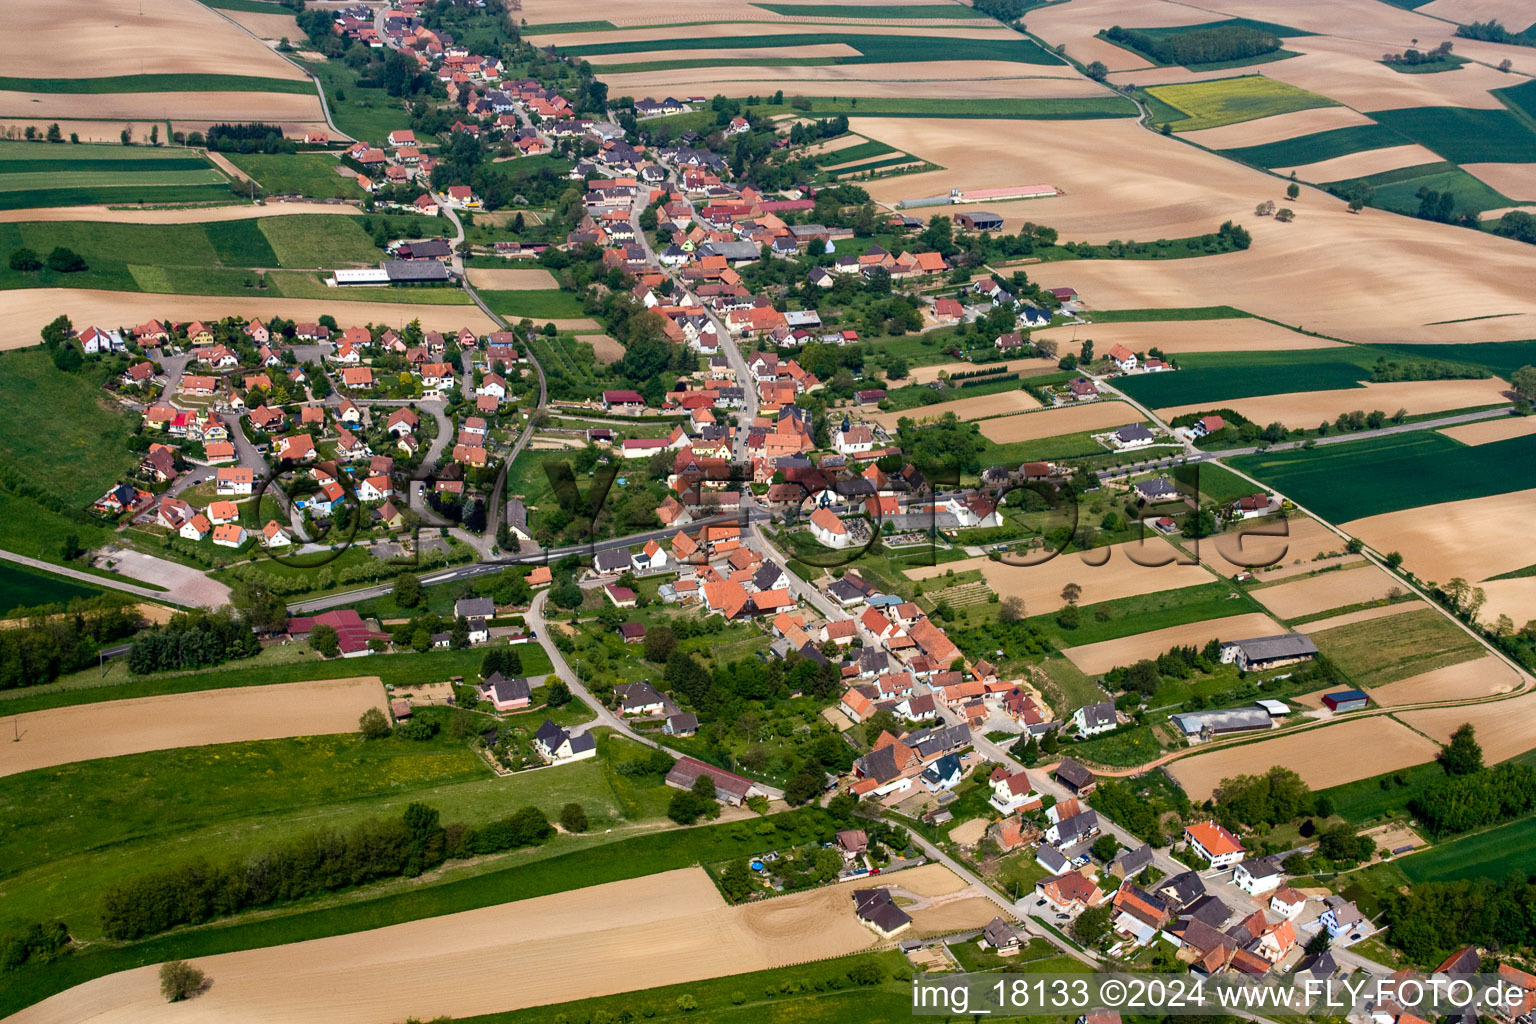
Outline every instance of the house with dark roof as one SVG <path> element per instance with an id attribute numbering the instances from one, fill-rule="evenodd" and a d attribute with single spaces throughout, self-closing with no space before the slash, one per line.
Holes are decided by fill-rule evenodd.
<path id="1" fill-rule="evenodd" d="M 547 718 L 534 735 L 533 744 L 537 751 L 551 763 L 592 758 L 596 755 L 595 739 L 587 732 L 574 737 Z"/>
<path id="2" fill-rule="evenodd" d="M 1155 893 L 1176 910 L 1182 912 L 1207 892 L 1203 881 L 1197 872 L 1190 870 L 1170 877 L 1158 884 Z"/>
<path id="3" fill-rule="evenodd" d="M 531 702 L 531 680 L 527 678 L 507 678 L 497 671 L 479 685 L 479 690 L 482 698 L 490 701 L 497 712 L 505 712 L 528 707 Z"/>
<path id="4" fill-rule="evenodd" d="M 1002 957 L 1017 954 L 1023 943 L 1023 936 L 1018 927 L 998 916 L 993 918 L 984 928 L 978 945 L 982 948 L 990 948 Z"/>
<path id="5" fill-rule="evenodd" d="M 1110 874 L 1121 879 L 1130 879 L 1137 876 L 1153 863 L 1154 854 L 1150 844 L 1145 843 L 1134 850 L 1122 850 L 1108 865 Z"/>
<path id="6" fill-rule="evenodd" d="M 691 790 L 700 776 L 709 776 L 715 784 L 715 797 L 718 801 L 733 806 L 739 806 L 752 796 L 765 795 L 756 782 L 708 764 L 691 757 L 684 756 L 677 760 L 665 778 L 665 783 L 675 788 Z"/>
<path id="7" fill-rule="evenodd" d="M 1078 796 L 1083 797 L 1090 795 L 1096 787 L 1096 779 L 1092 772 L 1080 763 L 1069 757 L 1064 759 L 1057 767 L 1055 774 L 1056 781 L 1070 789 Z"/>
<path id="8" fill-rule="evenodd" d="M 889 938 L 911 926 L 913 920 L 895 903 L 889 889 L 866 889 L 853 891 L 856 918 L 885 938 Z"/>
<path id="9" fill-rule="evenodd" d="M 680 713 L 669 716 L 666 720 L 663 727 L 663 732 L 667 735 L 685 737 L 695 735 L 699 722 L 696 713 Z"/>
<path id="10" fill-rule="evenodd" d="M 1310 636 L 1300 633 L 1290 633 L 1243 640 L 1223 642 L 1220 646 L 1220 658 L 1222 662 L 1234 664 L 1242 671 L 1261 671 L 1309 660 L 1316 657 L 1318 649 Z"/>
<path id="11" fill-rule="evenodd" d="M 1072 722 L 1080 736 L 1091 736 L 1112 730 L 1119 724 L 1116 709 L 1113 702 L 1106 701 L 1081 707 L 1075 710 L 1072 717 Z"/>
<path id="12" fill-rule="evenodd" d="M 648 683 L 620 684 L 614 687 L 615 694 L 620 700 L 619 708 L 624 715 L 649 715 L 661 713 L 665 706 L 665 700 L 661 693 Z"/>

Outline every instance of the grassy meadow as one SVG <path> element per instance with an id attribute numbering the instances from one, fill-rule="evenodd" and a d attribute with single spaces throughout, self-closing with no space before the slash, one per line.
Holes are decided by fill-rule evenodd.
<path id="1" fill-rule="evenodd" d="M 201 156 L 181 149 L 58 144 L 0 141 L 0 210 L 84 204 L 118 204 L 232 201 L 227 177 Z"/>

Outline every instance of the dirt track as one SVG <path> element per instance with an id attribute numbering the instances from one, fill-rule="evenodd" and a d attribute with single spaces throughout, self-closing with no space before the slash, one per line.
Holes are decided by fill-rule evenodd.
<path id="1" fill-rule="evenodd" d="M 871 884 L 863 880 L 741 907 L 727 907 L 703 870 L 695 867 L 353 934 L 198 959 L 214 983 L 203 996 L 175 1008 L 175 1017 L 191 1024 L 388 1024 L 408 1017 L 471 1016 L 769 968 L 788 963 L 847 954 L 873 945 L 877 937 L 854 919 L 850 891 Z M 13 1016 L 12 1024 L 104 1024 L 166 1019 L 166 1010 L 158 992 L 155 967 L 144 967 L 90 981 Z"/>
<path id="2" fill-rule="evenodd" d="M 180 747 L 356 731 L 360 715 L 369 707 L 385 708 L 384 693 L 378 677 L 369 677 L 232 688 L 79 705 L 14 716 L 22 739 L 0 745 L 0 776 L 71 762 Z"/>
<path id="3" fill-rule="evenodd" d="M 1274 620 L 1260 613 L 1247 613 L 1227 617 L 1165 628 L 1122 638 L 1066 649 L 1063 653 L 1086 674 L 1097 675 L 1116 667 L 1127 666 L 1143 658 L 1155 658 L 1173 647 L 1190 645 L 1200 648 L 1210 639 L 1237 640 L 1276 635 L 1284 631 Z"/>

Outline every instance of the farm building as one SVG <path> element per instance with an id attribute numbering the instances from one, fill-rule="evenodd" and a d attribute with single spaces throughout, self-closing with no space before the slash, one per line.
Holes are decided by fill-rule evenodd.
<path id="1" fill-rule="evenodd" d="M 1260 671 L 1313 659 L 1318 653 L 1316 645 L 1308 635 L 1296 633 L 1225 642 L 1221 646 L 1221 662 L 1235 664 L 1242 671 Z"/>
<path id="2" fill-rule="evenodd" d="M 1349 689 L 1327 694 L 1322 698 L 1323 704 L 1334 712 L 1346 712 L 1364 709 L 1369 703 L 1368 695 L 1357 689 Z"/>
<path id="3" fill-rule="evenodd" d="M 1069 788 L 1077 795 L 1085 797 L 1091 794 L 1096 787 L 1096 779 L 1092 772 L 1075 760 L 1068 757 L 1059 764 L 1055 772 L 1056 781 Z"/>
<path id="4" fill-rule="evenodd" d="M 997 231 L 1003 228 L 1004 221 L 1001 215 L 985 211 L 975 211 L 971 212 L 955 214 L 953 219 L 966 229 L 974 231 Z"/>
<path id="5" fill-rule="evenodd" d="M 1272 722 L 1270 714 L 1263 706 L 1193 713 L 1179 713 L 1168 716 L 1186 736 L 1206 738 L 1238 732 L 1271 728 Z"/>
<path id="6" fill-rule="evenodd" d="M 701 776 L 707 775 L 715 782 L 716 799 L 733 806 L 738 806 L 754 795 L 764 795 L 753 781 L 687 756 L 677 759 L 665 779 L 665 784 L 680 789 L 691 789 L 696 780 Z"/>

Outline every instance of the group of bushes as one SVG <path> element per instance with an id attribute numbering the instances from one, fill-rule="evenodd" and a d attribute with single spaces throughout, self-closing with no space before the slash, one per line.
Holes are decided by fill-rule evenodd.
<path id="1" fill-rule="evenodd" d="M 101 918 L 104 935 L 116 939 L 135 939 L 187 924 L 196 924 L 252 908 L 292 901 L 323 892 L 340 890 L 388 877 L 414 877 L 451 859 L 482 855 L 543 843 L 554 831 L 539 809 L 527 806 L 502 819 L 477 826 L 458 823 L 441 826 L 438 811 L 421 803 L 411 803 L 398 819 L 369 819 L 346 830 L 330 829 L 306 833 L 284 844 L 218 865 L 202 859 L 145 874 L 112 887 L 103 898 Z"/>
<path id="2" fill-rule="evenodd" d="M 139 674 L 211 667 L 228 661 L 251 657 L 259 652 L 260 646 L 249 624 L 229 610 L 211 612 L 196 610 L 176 614 L 164 627 L 145 633 L 136 640 L 128 657 L 128 665 L 131 672 Z"/>
<path id="3" fill-rule="evenodd" d="M 1431 834 L 1438 837 L 1462 833 L 1494 825 L 1529 813 L 1536 808 L 1536 766 L 1510 762 L 1465 775 L 1447 777 L 1414 797 L 1409 808 Z"/>
<path id="4" fill-rule="evenodd" d="M 12 611 L 12 619 L 26 618 L 25 622 L 0 631 L 0 689 L 36 685 L 52 681 L 62 674 L 85 668 L 96 658 L 100 646 L 133 634 L 143 622 L 137 608 L 117 595 L 83 599 L 64 606 Z"/>

